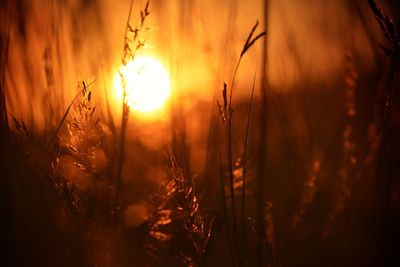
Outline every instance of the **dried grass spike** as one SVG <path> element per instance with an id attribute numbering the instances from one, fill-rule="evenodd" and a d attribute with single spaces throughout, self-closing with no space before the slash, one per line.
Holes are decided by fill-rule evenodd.
<path id="1" fill-rule="evenodd" d="M 254 33 L 259 24 L 258 19 L 253 27 L 245 43 L 241 52 L 240 57 L 242 57 L 250 48 L 257 40 L 266 35 L 266 32 L 264 31 L 262 32 L 252 39 Z"/>

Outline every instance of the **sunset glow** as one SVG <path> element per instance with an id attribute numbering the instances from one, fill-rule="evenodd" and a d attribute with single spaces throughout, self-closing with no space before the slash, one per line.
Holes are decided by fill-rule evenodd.
<path id="1" fill-rule="evenodd" d="M 134 60 L 129 62 L 126 66 L 122 66 L 115 74 L 114 79 L 114 88 L 116 91 L 117 97 L 122 100 L 123 94 L 123 79 L 126 84 L 127 102 L 131 109 L 141 112 L 149 112 L 161 108 L 167 99 L 170 93 L 170 83 L 168 74 L 161 63 L 154 58 L 142 56 L 137 56 Z"/>
<path id="2" fill-rule="evenodd" d="M 55 267 L 221 267 L 400 266 L 400 0 L 206 0 L 202 1 L 188 0 L 0 0 L 0 196 L 1 266 Z"/>

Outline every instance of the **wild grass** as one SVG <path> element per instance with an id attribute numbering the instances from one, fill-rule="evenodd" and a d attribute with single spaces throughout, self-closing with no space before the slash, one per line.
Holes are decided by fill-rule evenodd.
<path id="1" fill-rule="evenodd" d="M 311 90 L 282 96 L 270 91 L 267 74 L 267 37 L 265 31 L 257 32 L 260 25 L 257 20 L 247 36 L 235 62 L 230 83 L 224 83 L 218 99 L 212 104 L 218 112 L 219 124 L 210 123 L 209 133 L 216 141 L 210 143 L 207 153 L 214 153 L 215 162 L 197 175 L 191 168 L 191 152 L 187 137 L 191 133 L 184 120 L 185 114 L 172 114 L 173 140 L 166 147 L 151 153 L 138 141 L 127 140 L 130 111 L 125 78 L 121 73 L 123 91 L 120 122 L 107 121 L 98 104 L 97 81 L 79 82 L 75 94 L 59 117 L 56 125 L 48 123 L 44 132 L 35 131 L 25 120 L 8 113 L 6 78 L 8 74 L 9 33 L 1 31 L 0 48 L 0 139 L 1 195 L 4 237 L 10 251 L 5 261 L 11 266 L 255 266 L 323 266 L 366 265 L 388 266 L 396 260 L 394 247 L 386 244 L 398 236 L 397 224 L 399 207 L 398 178 L 399 118 L 398 69 L 390 74 L 388 86 L 379 91 L 377 84 L 381 77 L 376 77 L 372 81 L 365 75 L 354 47 L 345 55 L 343 76 L 338 78 L 333 92 Z M 126 66 L 147 43 L 147 21 L 154 7 L 147 1 L 138 14 L 138 24 L 133 27 L 131 21 L 136 13 L 131 0 L 124 36 L 121 63 Z M 394 49 L 383 47 L 384 51 L 397 66 L 399 35 L 397 26 L 375 1 L 368 1 L 384 35 Z M 151 187 L 140 179 L 139 161 L 146 157 L 152 162 L 161 153 L 166 154 L 164 167 L 165 181 Z M 263 51 L 261 78 L 254 74 L 251 84 L 244 86 L 236 80 L 244 59 L 261 42 Z M 304 125 L 295 121 L 299 114 L 289 109 L 299 103 L 308 103 L 306 112 L 304 105 L 298 111 L 306 113 Z M 296 126 L 304 128 L 311 141 L 304 150 L 302 137 L 295 136 Z M 47 85 L 57 82 L 57 77 L 52 77 L 52 64 L 44 63 Z M 131 192 L 126 177 L 131 170 L 136 189 L 146 193 Z M 332 116 L 326 111 L 337 103 L 338 121 L 327 122 Z M 374 101 L 360 99 L 365 88 L 373 92 Z M 234 98 L 237 92 L 244 89 L 250 93 L 245 99 Z M 264 28 L 268 28 L 268 1 L 265 1 Z M 375 117 L 362 113 L 375 108 Z M 127 150 L 138 156 L 133 159 L 128 158 Z M 131 216 L 133 223 L 127 225 L 125 218 Z M 110 118 L 112 106 L 107 102 L 108 114 Z M 175 113 L 184 112 L 176 107 L 171 107 Z M 148 169 L 156 169 L 150 162 Z M 136 203 L 132 212 L 128 207 Z M 217 189 L 207 191 L 204 187 Z"/>
<path id="2" fill-rule="evenodd" d="M 201 214 L 199 203 L 194 191 L 190 177 L 186 177 L 181 166 L 178 165 L 174 155 L 169 155 L 169 166 L 170 180 L 165 186 L 165 191 L 160 197 L 159 203 L 149 222 L 149 240 L 147 244 L 148 249 L 155 254 L 162 253 L 164 248 L 168 248 L 168 242 L 175 238 L 175 247 L 172 249 L 173 253 L 169 254 L 163 254 L 172 258 L 174 254 L 179 260 L 187 266 L 198 266 L 203 263 L 209 241 L 212 233 L 212 229 L 215 216 L 211 215 L 206 221 L 206 216 Z M 174 234 L 169 232 L 165 227 L 175 222 L 179 230 Z M 177 238 L 181 239 L 177 242 Z"/>
<path id="3" fill-rule="evenodd" d="M 137 52 L 139 50 L 146 45 L 144 38 L 145 31 L 149 29 L 145 27 L 145 22 L 150 13 L 149 8 L 149 1 L 146 2 L 144 9 L 140 11 L 140 24 L 136 27 L 132 27 L 130 23 L 131 18 L 131 14 L 133 6 L 133 0 L 132 0 L 130 5 L 129 14 L 127 20 L 124 38 L 123 54 L 122 61 L 123 66 L 126 66 L 129 62 L 134 60 Z M 120 74 L 122 85 L 122 114 L 120 135 L 119 146 L 119 159 L 117 164 L 116 183 L 116 200 L 117 206 L 121 205 L 121 196 L 122 176 L 122 172 L 124 161 L 125 145 L 126 133 L 129 116 L 130 108 L 128 102 L 128 93 L 126 87 L 126 78 L 121 72 Z"/>
<path id="4" fill-rule="evenodd" d="M 262 32 L 253 37 L 258 26 L 258 20 L 251 30 L 244 44 L 235 68 L 229 91 L 229 98 L 228 95 L 228 85 L 224 82 L 222 93 L 223 105 L 217 102 L 220 114 L 225 130 L 227 142 L 227 146 L 226 150 L 228 166 L 230 197 L 230 204 L 232 217 L 231 221 L 232 229 L 233 242 L 237 248 L 238 252 L 236 254 L 240 263 L 242 260 L 242 252 L 244 249 L 240 244 L 237 223 L 237 216 L 235 200 L 234 177 L 234 167 L 232 145 L 233 142 L 232 137 L 232 126 L 233 106 L 232 99 L 236 76 L 240 66 L 240 64 L 244 56 L 255 43 L 259 39 L 266 35 L 265 31 Z M 243 173 L 242 196 L 241 210 L 242 212 L 242 225 L 244 222 L 245 189 L 246 191 L 245 176 Z M 245 152 L 244 152 L 246 160 L 247 145 L 251 108 L 250 108 L 247 122 L 246 133 L 246 137 L 244 141 Z M 254 85 L 253 83 L 251 98 L 251 104 L 254 94 Z M 242 235 L 241 239 L 242 243 L 245 235 L 242 227 Z M 246 166 L 246 161 L 244 161 L 244 166 Z"/>

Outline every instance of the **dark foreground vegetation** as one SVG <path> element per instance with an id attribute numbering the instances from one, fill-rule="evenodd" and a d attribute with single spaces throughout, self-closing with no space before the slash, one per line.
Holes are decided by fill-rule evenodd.
<path id="1" fill-rule="evenodd" d="M 271 87 L 267 74 L 268 6 L 265 0 L 264 17 L 244 34 L 241 48 L 229 63 L 236 67 L 230 76 L 222 81 L 211 104 L 193 100 L 191 114 L 183 113 L 179 98 L 171 104 L 170 119 L 165 135 L 171 135 L 169 142 L 158 148 L 147 147 L 141 139 L 127 135 L 130 123 L 137 126 L 124 97 L 120 118 L 110 115 L 112 104 L 106 100 L 97 106 L 98 81 L 81 81 L 73 92 L 77 95 L 66 103 L 51 103 L 47 97 L 41 97 L 40 110 L 47 110 L 41 126 L 10 111 L 11 102 L 14 111 L 17 101 L 11 92 L 21 90 L 18 79 L 10 67 L 10 46 L 16 45 L 9 32 L 16 31 L 23 45 L 31 41 L 25 31 L 25 17 L 34 1 L 1 1 L 0 73 L 0 206 L 1 266 L 310 266 L 400 266 L 399 248 L 400 232 L 400 32 L 400 5 L 394 1 L 386 4 L 354 0 L 348 2 L 357 23 L 362 23 L 371 43 L 374 55 L 373 67 L 367 70 L 359 57 L 352 39 L 346 49 L 341 74 L 328 85 L 304 78 L 296 90 L 286 93 Z M 128 18 L 123 41 L 122 65 L 133 59 L 146 40 L 147 21 L 153 10 L 158 8 L 157 3 L 144 3 L 140 10 L 131 9 L 126 15 L 139 17 L 136 25 Z M 260 75 L 249 78 L 248 97 L 234 98 L 239 86 L 235 83 L 242 64 L 257 45 L 261 46 L 263 62 Z M 43 55 L 46 88 L 36 88 L 26 97 L 34 99 L 40 89 L 49 92 L 58 88 L 59 68 L 46 60 L 49 51 L 57 51 L 57 39 Z M 192 170 L 199 153 L 190 141 L 193 134 L 199 134 L 206 154 L 202 170 Z M 206 123 L 201 134 L 189 126 L 195 120 Z M 23 72 L 34 80 L 32 71 L 27 66 Z M 59 50 L 57 62 L 62 65 L 63 52 Z M 83 9 L 95 8 L 96 4 L 85 3 Z M 37 103 L 27 108 L 34 114 Z M 201 112 L 211 109 L 211 117 Z"/>

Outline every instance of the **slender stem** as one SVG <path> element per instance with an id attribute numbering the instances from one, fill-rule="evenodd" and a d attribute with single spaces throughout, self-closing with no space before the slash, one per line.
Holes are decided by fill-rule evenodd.
<path id="1" fill-rule="evenodd" d="M 228 108 L 229 112 L 229 116 L 231 115 L 232 109 L 232 98 L 234 85 L 237 73 L 242 59 L 242 57 L 241 55 L 236 65 L 233 76 L 231 84 L 231 88 L 229 98 Z"/>
<path id="2" fill-rule="evenodd" d="M 237 236 L 236 215 L 235 203 L 234 188 L 234 183 L 233 166 L 232 145 L 232 126 L 231 121 L 228 121 L 228 128 L 227 137 L 228 141 L 227 150 L 228 168 L 229 174 L 230 198 L 232 213 L 232 219 L 233 231 L 235 242 L 237 241 Z"/>
<path id="3" fill-rule="evenodd" d="M 245 211 L 246 199 L 246 186 L 247 164 L 247 159 L 248 139 L 249 135 L 250 121 L 252 111 L 253 97 L 254 97 L 255 81 L 256 75 L 254 75 L 252 88 L 250 101 L 247 119 L 247 122 L 244 142 L 243 163 L 243 172 L 242 179 L 243 183 L 242 188 L 241 214 L 242 238 L 242 252 L 245 257 L 247 252 L 246 249 L 246 244 L 247 240 L 246 235 L 246 215 Z"/>
<path id="4" fill-rule="evenodd" d="M 124 51 L 126 46 L 126 45 L 128 41 L 127 36 L 129 28 L 131 15 L 133 7 L 134 0 L 131 0 L 130 5 L 127 21 L 125 30 L 124 39 Z M 123 61 L 127 59 L 125 58 L 123 58 Z"/>
<path id="5" fill-rule="evenodd" d="M 123 93 L 122 104 L 121 133 L 120 131 L 119 146 L 119 155 L 117 164 L 116 181 L 116 207 L 120 209 L 121 201 L 121 195 L 122 173 L 125 154 L 125 147 L 126 131 L 129 115 L 129 107 L 127 102 L 126 81 L 122 74 L 121 75 Z M 133 7 L 134 0 L 131 0 L 130 5 L 126 26 L 124 38 L 124 52 L 128 41 L 127 37 L 131 15 Z M 126 56 L 125 54 L 121 62 L 125 65 L 126 63 Z"/>
<path id="6" fill-rule="evenodd" d="M 65 120 L 72 106 L 76 100 L 81 94 L 81 92 L 79 92 L 73 99 L 67 108 L 56 129 L 51 138 L 49 142 L 49 145 L 53 143 L 53 142 L 57 136 L 59 131 Z"/>
<path id="7" fill-rule="evenodd" d="M 222 160 L 220 152 L 218 151 L 219 162 L 220 168 L 220 182 L 222 201 L 224 213 L 224 223 L 226 224 L 228 231 L 228 236 L 229 250 L 233 266 L 236 266 L 233 249 L 232 240 L 230 234 L 230 227 L 228 217 L 228 210 L 226 202 L 225 186 L 224 182 L 224 178 L 222 164 Z M 218 140 L 220 138 L 219 136 Z"/>
<path id="8" fill-rule="evenodd" d="M 125 146 L 126 132 L 129 115 L 129 107 L 126 102 L 126 95 L 125 91 L 123 97 L 122 118 L 120 135 L 119 144 L 119 153 L 117 169 L 116 180 L 116 204 L 118 208 L 120 208 L 121 202 L 121 194 L 122 174 L 123 166 L 125 155 Z"/>
<path id="9" fill-rule="evenodd" d="M 228 166 L 230 182 L 230 196 L 232 212 L 232 217 L 233 233 L 234 241 L 236 248 L 240 247 L 237 230 L 236 211 L 235 205 L 234 186 L 233 164 L 232 139 L 232 117 L 233 113 L 232 102 L 234 85 L 237 73 L 244 54 L 252 45 L 258 39 L 265 35 L 265 32 L 260 34 L 252 40 L 250 40 L 258 24 L 258 22 L 253 28 L 243 49 L 241 53 L 235 68 L 231 83 L 228 104 L 228 114 L 224 113 L 227 115 L 227 121 L 225 127 L 227 138 L 227 152 Z M 242 251 L 238 251 L 237 255 L 239 260 L 240 264 L 243 264 L 242 257 Z"/>
<path id="10" fill-rule="evenodd" d="M 242 57 L 240 57 L 236 65 L 234 73 L 232 80 L 229 98 L 228 106 L 228 110 L 229 114 L 228 113 L 227 128 L 227 152 L 228 166 L 230 186 L 230 198 L 232 213 L 232 220 L 233 236 L 235 245 L 237 248 L 238 242 L 237 226 L 236 215 L 235 201 L 234 190 L 234 184 L 233 165 L 232 132 L 232 115 L 233 111 L 232 106 L 232 102 L 233 88 L 236 76 Z M 237 254 L 240 256 L 240 253 Z"/>
<path id="11" fill-rule="evenodd" d="M 268 54 L 267 47 L 267 40 L 268 39 L 264 38 L 262 62 L 262 75 L 261 80 L 262 84 L 261 89 L 261 103 L 260 130 L 259 163 L 258 182 L 257 203 L 258 201 L 257 212 L 257 226 L 261 236 L 264 238 L 265 236 L 264 213 L 263 207 L 264 208 L 265 197 L 264 194 L 264 186 L 265 182 L 264 180 L 266 171 L 265 170 L 265 166 L 267 155 L 267 128 L 268 124 L 267 107 L 268 109 L 267 102 L 267 89 L 268 85 L 267 76 L 267 58 Z M 269 0 L 264 0 L 264 26 L 265 30 L 268 30 L 268 16 Z M 257 266 L 263 266 L 263 251 L 262 246 L 257 246 Z M 271 266 L 273 261 L 271 259 Z"/>

